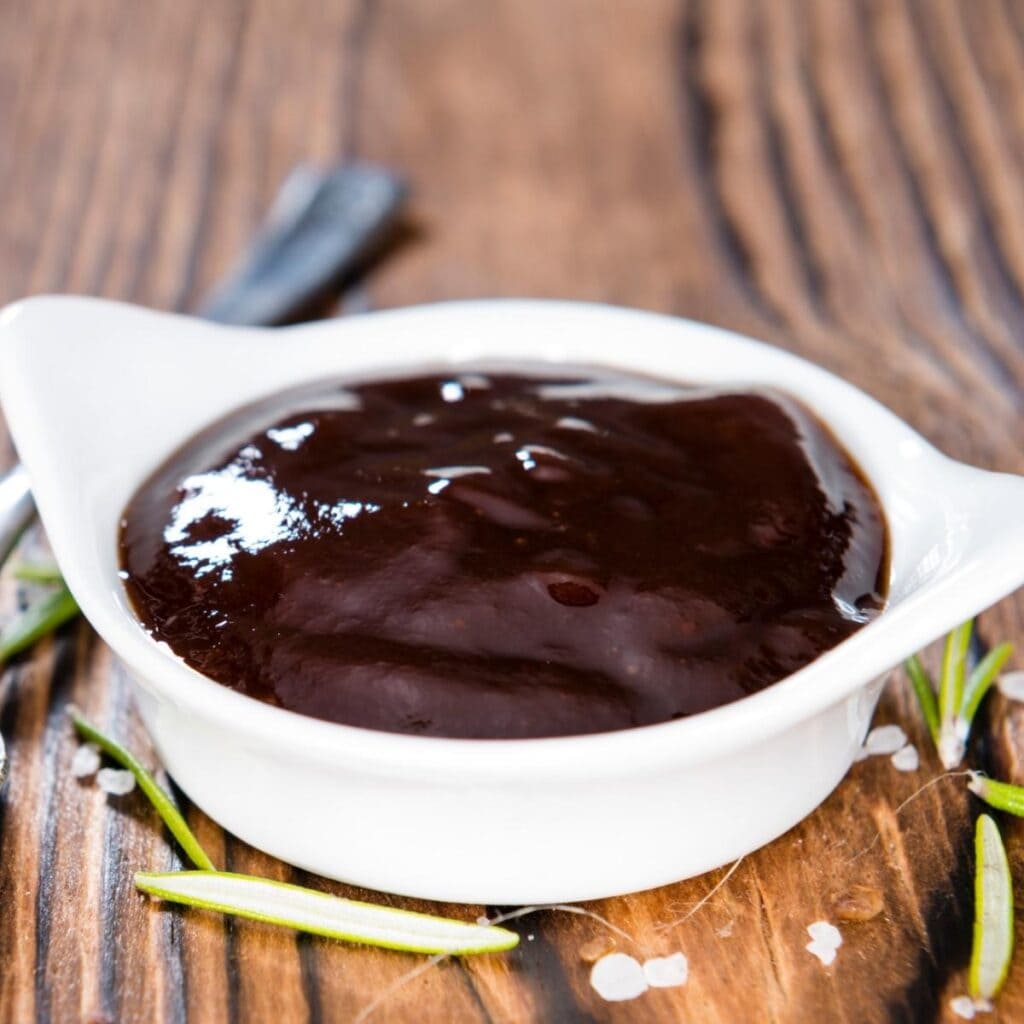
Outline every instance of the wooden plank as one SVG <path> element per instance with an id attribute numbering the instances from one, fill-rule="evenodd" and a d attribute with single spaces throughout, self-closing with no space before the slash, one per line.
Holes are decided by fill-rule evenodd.
<path id="1" fill-rule="evenodd" d="M 618 0 L 460 0 L 121 4 L 113 0 L 7 1 L 0 62 L 0 300 L 43 289 L 89 292 L 185 309 L 231 264 L 288 168 L 298 160 L 374 159 L 406 171 L 417 187 L 409 235 L 370 280 L 345 298 L 346 309 L 481 295 L 545 295 L 619 302 L 701 318 L 755 334 L 815 359 L 877 396 L 950 454 L 998 469 L 1024 471 L 1024 188 L 1024 6 L 1014 0 L 684 0 L 627 4 Z M 960 779 L 944 779 L 901 807 L 940 768 L 927 752 L 919 773 L 898 774 L 884 757 L 858 764 L 824 805 L 797 828 L 734 868 L 654 891 L 587 905 L 653 955 L 683 950 L 690 959 L 690 983 L 613 1006 L 589 989 L 586 945 L 609 933 L 597 919 L 550 910 L 518 919 L 523 945 L 508 956 L 437 965 L 390 992 L 424 958 L 358 949 L 148 903 L 131 889 L 131 871 L 177 863 L 158 822 L 138 794 L 115 801 L 69 776 L 73 747 L 61 710 L 68 699 L 148 753 L 123 677 L 84 624 L 73 625 L 2 675 L 0 725 L 12 752 L 12 780 L 0 800 L 0 1020 L 115 1021 L 352 1020 L 383 995 L 370 1020 L 633 1020 L 952 1020 L 948 1000 L 964 990 L 970 919 L 971 808 Z M 885 908 L 875 921 L 843 925 L 844 946 L 828 971 L 804 950 L 808 922 L 833 916 L 833 900 L 858 883 L 878 888 Z M 1023 711 L 996 697 L 986 713 L 977 764 L 1024 782 Z M 302 882 L 316 881 L 248 848 L 191 808 L 190 819 L 220 864 Z M 1024 602 L 1017 596 L 982 617 L 986 636 L 1024 643 Z M 891 686 L 878 719 L 903 723 L 924 753 L 928 747 L 902 685 Z M 1024 1016 L 1024 970 L 1016 967 L 992 1021 Z M 1011 861 L 1024 872 L 1024 829 L 1008 824 Z M 11 609 L 16 588 L 2 584 L 0 602 Z M 371 894 L 406 907 L 433 905 Z M 454 908 L 472 918 L 487 908 Z"/>

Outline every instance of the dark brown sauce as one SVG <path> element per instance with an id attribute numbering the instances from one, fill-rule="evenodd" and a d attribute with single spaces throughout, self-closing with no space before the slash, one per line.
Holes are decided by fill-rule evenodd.
<path id="1" fill-rule="evenodd" d="M 731 702 L 787 676 L 854 632 L 881 607 L 886 568 L 886 532 L 877 499 L 852 461 L 806 408 L 783 394 L 716 392 L 601 371 L 547 370 L 548 377 L 479 372 L 319 385 L 240 411 L 187 443 L 146 482 L 125 509 L 121 535 L 122 577 L 145 629 L 201 673 L 244 694 L 318 718 L 386 731 L 451 737 L 512 738 L 592 733 L 664 722 Z"/>

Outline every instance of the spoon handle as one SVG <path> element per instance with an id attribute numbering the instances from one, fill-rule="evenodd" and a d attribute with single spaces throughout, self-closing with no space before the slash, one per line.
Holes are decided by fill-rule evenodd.
<path id="1" fill-rule="evenodd" d="M 218 322 L 250 326 L 279 324 L 331 285 L 360 268 L 384 241 L 408 192 L 405 183 L 391 172 L 368 165 L 352 164 L 325 173 L 303 165 L 292 171 L 280 189 L 264 224 L 236 269 L 200 306 L 199 315 Z M 27 475 L 19 464 L 0 476 L 0 566 L 4 563 L 36 512 Z"/>
<path id="2" fill-rule="evenodd" d="M 0 566 L 4 563 L 24 530 L 34 515 L 35 507 L 30 488 L 27 473 L 19 463 L 0 477 Z"/>
<path id="3" fill-rule="evenodd" d="M 246 326 L 277 325 L 320 295 L 327 287 L 359 269 L 382 243 L 391 230 L 407 192 L 404 182 L 392 173 L 370 165 L 350 164 L 326 175 L 304 165 L 295 169 L 284 183 L 263 226 L 233 273 L 201 304 L 198 315 L 214 321 Z"/>

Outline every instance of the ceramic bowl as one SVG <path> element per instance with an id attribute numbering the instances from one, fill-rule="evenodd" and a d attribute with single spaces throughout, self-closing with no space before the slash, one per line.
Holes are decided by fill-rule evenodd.
<path id="1" fill-rule="evenodd" d="M 1024 478 L 989 473 L 949 460 L 878 403 L 842 380 L 781 350 L 709 326 L 637 311 L 562 302 L 500 300 L 432 305 L 273 330 L 230 328 L 99 300 L 42 296 L 11 306 L 0 317 L 0 397 L 58 561 L 85 614 L 134 679 L 139 709 L 166 768 L 195 803 L 232 833 L 285 861 L 329 877 L 410 896 L 484 904 L 544 903 L 612 896 L 694 876 L 748 853 L 785 832 L 817 806 L 846 774 L 868 727 L 883 674 L 907 656 L 1024 583 Z M 242 403 L 318 378 L 392 368 L 513 359 L 609 365 L 685 381 L 778 387 L 799 397 L 826 421 L 873 481 L 887 517 L 892 549 L 888 607 L 876 620 L 802 670 L 752 697 L 684 720 L 604 734 L 563 738 L 482 741 L 412 737 L 327 723 L 260 703 L 208 680 L 151 639 L 135 620 L 118 577 L 116 538 L 121 509 L 148 472 L 190 435 Z"/>

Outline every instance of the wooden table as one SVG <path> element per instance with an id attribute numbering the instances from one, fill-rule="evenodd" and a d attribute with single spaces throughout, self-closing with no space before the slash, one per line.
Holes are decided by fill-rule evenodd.
<path id="1" fill-rule="evenodd" d="M 704 0 L 546 0 L 381 2 L 6 0 L 0 50 L 0 299 L 41 291 L 86 292 L 186 310 L 241 250 L 283 176 L 296 161 L 364 157 L 407 171 L 416 189 L 406 237 L 367 281 L 345 292 L 343 311 L 465 296 L 528 295 L 608 300 L 722 323 L 809 356 L 878 397 L 952 455 L 997 469 L 1024 472 L 1024 4 L 1013 0 Z M 858 764 L 821 809 L 777 842 L 744 860 L 708 902 L 682 921 L 726 872 L 590 906 L 653 953 L 686 952 L 690 983 L 613 1006 L 589 988 L 585 946 L 607 931 L 594 919 L 547 911 L 521 920 L 522 946 L 507 956 L 443 963 L 386 997 L 371 1019 L 398 1021 L 868 1021 L 953 1019 L 948 1000 L 964 991 L 971 913 L 971 816 L 961 779 L 939 782 L 898 814 L 898 805 L 939 770 L 900 680 L 890 687 L 877 720 L 902 722 L 925 754 L 920 772 L 902 775 L 884 757 Z M 73 744 L 62 709 L 69 700 L 146 752 L 124 681 L 84 622 L 3 673 L 0 722 L 14 761 L 0 809 L 0 1016 L 5 1021 L 349 1021 L 423 958 L 353 948 L 196 912 L 161 909 L 134 892 L 131 872 L 174 865 L 168 842 L 141 796 L 113 800 L 70 776 Z M 844 945 L 830 970 L 804 951 L 808 922 L 834 918 L 832 900 L 858 882 L 881 889 L 886 909 L 872 922 L 843 925 Z M 1024 709 L 992 698 L 975 762 L 1020 781 Z M 303 874 L 253 851 L 192 809 L 188 816 L 215 859 L 237 870 L 310 882 Z M 983 616 L 986 637 L 1024 641 L 1024 602 L 1018 596 Z M 1024 963 L 1017 963 L 993 1020 L 1024 1020 Z M 1007 823 L 1011 859 L 1024 879 L 1024 829 Z M 482 907 L 454 907 L 451 912 L 475 919 Z"/>

